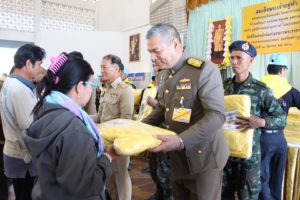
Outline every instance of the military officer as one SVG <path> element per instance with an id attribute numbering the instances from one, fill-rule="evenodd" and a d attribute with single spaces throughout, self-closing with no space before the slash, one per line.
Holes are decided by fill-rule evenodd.
<path id="1" fill-rule="evenodd" d="M 251 158 L 247 159 L 243 159 L 234 157 L 230 157 L 224 169 L 223 185 L 222 192 L 222 200 L 232 200 L 237 196 L 239 200 L 257 200 L 261 189 L 260 174 L 260 162 L 261 158 L 260 143 L 260 138 L 261 128 L 273 128 L 284 127 L 286 119 L 286 115 L 275 98 L 265 84 L 253 78 L 249 70 L 250 67 L 257 53 L 255 47 L 247 41 L 235 41 L 230 45 L 229 50 L 231 54 L 230 59 L 231 65 L 235 76 L 225 81 L 224 84 L 225 95 L 238 94 L 242 94 L 250 96 L 251 100 L 251 116 L 248 118 L 239 117 L 236 123 L 241 130 L 254 129 L 253 145 Z M 260 117 L 264 111 L 269 115 L 263 118 Z"/>
<path id="2" fill-rule="evenodd" d="M 114 55 L 107 55 L 103 57 L 101 65 L 101 72 L 102 76 L 101 79 L 102 83 L 106 84 L 105 90 L 101 92 L 99 110 L 97 115 L 93 117 L 96 122 L 99 123 L 107 121 L 118 118 L 127 119 L 132 119 L 133 115 L 134 103 L 134 97 L 132 88 L 127 84 L 122 81 L 120 76 L 120 72 L 124 67 L 119 57 Z M 132 186 L 130 177 L 127 169 L 129 162 L 129 157 L 121 156 L 120 158 L 112 162 L 113 174 L 114 181 L 115 185 L 113 184 L 108 184 L 108 189 L 111 195 L 113 200 L 117 199 L 122 200 L 131 200 L 132 190 Z M 109 181 L 110 183 L 113 181 Z"/>
<path id="3" fill-rule="evenodd" d="M 260 200 L 267 200 L 271 199 L 280 200 L 282 195 L 282 185 L 286 161 L 287 151 L 288 148 L 286 138 L 285 140 L 283 129 L 282 128 L 278 129 L 262 129 L 261 140 L 260 138 L 261 150 L 261 177 L 262 189 L 260 195 Z M 300 92 L 289 84 L 285 77 L 285 73 L 288 68 L 287 59 L 286 55 L 275 53 L 270 56 L 269 64 L 267 68 L 269 75 L 264 76 L 260 79 L 271 88 L 273 93 L 275 97 L 279 102 L 281 106 L 287 114 L 290 107 L 296 107 L 300 110 Z"/>
<path id="4" fill-rule="evenodd" d="M 177 135 L 157 136 L 163 143 L 151 151 L 156 152 L 170 152 L 171 162 L 171 177 L 174 200 L 190 199 L 191 200 L 215 200 L 220 199 L 221 193 L 221 186 L 222 170 L 226 163 L 229 153 L 228 147 L 223 134 L 222 127 L 225 120 L 223 91 L 220 73 L 217 67 L 210 62 L 201 60 L 183 52 L 183 47 L 178 32 L 172 25 L 166 24 L 157 24 L 147 31 L 148 48 L 153 64 L 157 66 L 160 70 L 159 75 L 164 83 L 159 86 L 159 104 L 148 117 L 143 120 L 146 123 L 158 126 L 165 122 L 166 128 L 177 133 Z"/>

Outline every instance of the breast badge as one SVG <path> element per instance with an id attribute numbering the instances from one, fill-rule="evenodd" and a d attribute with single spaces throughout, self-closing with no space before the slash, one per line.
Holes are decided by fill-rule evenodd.
<path id="1" fill-rule="evenodd" d="M 187 90 L 191 89 L 191 84 L 190 79 L 185 78 L 180 80 L 179 79 L 179 83 L 176 87 L 176 90 Z"/>
<path id="2" fill-rule="evenodd" d="M 117 98 L 118 96 L 118 94 L 116 93 L 109 93 L 109 96 L 113 98 Z"/>

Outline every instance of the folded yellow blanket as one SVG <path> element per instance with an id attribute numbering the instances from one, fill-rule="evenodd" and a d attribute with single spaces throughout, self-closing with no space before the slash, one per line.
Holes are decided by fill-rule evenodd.
<path id="1" fill-rule="evenodd" d="M 289 143 L 300 144 L 300 111 L 296 108 L 290 108 L 287 118 L 287 121 L 286 126 L 284 131 L 285 135 L 286 138 Z"/>
<path id="2" fill-rule="evenodd" d="M 110 121 L 99 124 L 97 124 L 100 133 L 104 140 L 108 146 L 112 144 L 115 150 L 118 154 L 123 155 L 129 156 L 138 154 L 148 149 L 156 147 L 160 145 L 161 141 L 152 136 L 157 135 L 175 135 L 176 133 L 165 129 L 153 126 L 140 122 L 132 120 L 124 119 L 116 119 Z"/>
<path id="3" fill-rule="evenodd" d="M 230 151 L 230 155 L 234 157 L 245 158 L 250 158 L 252 154 L 252 149 L 253 135 L 254 131 L 253 129 L 243 132 L 240 131 L 233 123 L 237 116 L 250 117 L 251 101 L 250 97 L 246 95 L 229 95 L 224 97 L 225 99 L 226 122 L 223 127 L 225 137 L 228 143 Z"/>

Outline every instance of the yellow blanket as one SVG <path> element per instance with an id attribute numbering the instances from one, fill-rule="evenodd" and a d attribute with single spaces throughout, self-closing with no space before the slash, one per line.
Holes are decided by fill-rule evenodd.
<path id="1" fill-rule="evenodd" d="M 292 87 L 285 78 L 278 75 L 266 75 L 261 78 L 261 81 L 267 84 L 267 86 L 271 89 L 274 96 L 278 99 L 288 92 Z"/>
<path id="2" fill-rule="evenodd" d="M 137 116 L 136 115 L 136 120 L 139 121 L 140 121 L 146 117 L 152 112 L 153 108 L 147 104 L 147 98 L 150 97 L 155 98 L 157 91 L 156 87 L 151 87 L 153 88 L 147 88 L 145 89 L 142 97 L 141 104 L 139 107 L 139 112 Z"/>
<path id="3" fill-rule="evenodd" d="M 284 131 L 285 135 L 286 138 L 289 143 L 300 144 L 300 111 L 296 108 L 290 108 L 287 118 L 287 121 L 286 126 Z"/>
<path id="4" fill-rule="evenodd" d="M 152 136 L 157 135 L 173 135 L 177 134 L 168 130 L 153 126 L 140 122 L 132 120 L 122 119 L 116 119 L 110 121 L 99 124 L 97 124 L 99 131 L 105 142 L 107 146 L 113 145 L 114 148 L 118 154 L 123 155 L 129 156 L 138 154 L 148 149 L 156 147 L 160 145 L 161 141 Z"/>
<path id="5" fill-rule="evenodd" d="M 233 123 L 237 116 L 250 117 L 251 101 L 250 97 L 246 95 L 229 95 L 225 97 L 225 104 L 226 118 L 226 122 L 223 127 L 225 137 L 229 145 L 230 151 L 230 155 L 234 157 L 245 158 L 250 158 L 252 154 L 252 148 L 253 136 L 254 130 L 252 129 L 245 132 L 242 132 L 236 128 L 236 127 Z"/>

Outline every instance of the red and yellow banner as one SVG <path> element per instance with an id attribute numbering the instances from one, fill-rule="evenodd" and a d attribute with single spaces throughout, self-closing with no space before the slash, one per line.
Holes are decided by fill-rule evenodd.
<path id="1" fill-rule="evenodd" d="M 275 0 L 263 3 L 243 8 L 242 35 L 242 39 L 247 41 L 253 44 L 256 48 L 258 52 L 262 54 L 265 53 L 283 52 L 292 51 L 296 51 L 300 50 L 300 0 Z"/>

